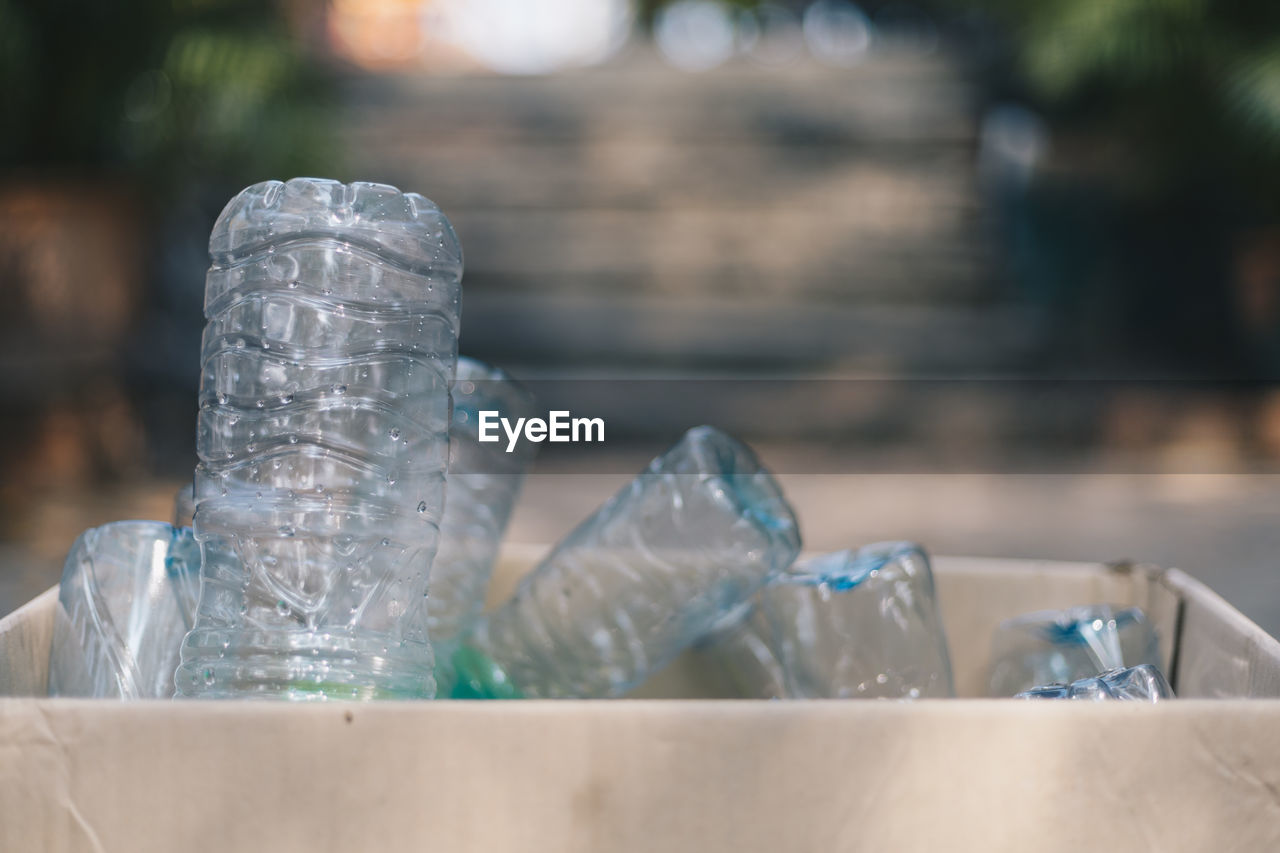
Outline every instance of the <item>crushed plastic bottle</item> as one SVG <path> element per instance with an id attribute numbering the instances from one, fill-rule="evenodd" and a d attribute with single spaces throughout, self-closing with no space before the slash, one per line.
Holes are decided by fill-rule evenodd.
<path id="1" fill-rule="evenodd" d="M 800 549 L 800 538 L 795 516 L 776 482 L 748 447 L 712 427 L 696 427 L 565 538 L 520 584 L 513 598 L 483 621 L 454 657 L 459 679 L 451 694 L 456 698 L 583 698 L 616 697 L 637 686 L 750 599 L 767 579 L 788 567 Z"/>
<path id="2" fill-rule="evenodd" d="M 510 453 L 502 443 L 480 443 L 478 427 L 479 412 L 493 412 L 512 421 L 534 415 L 532 395 L 503 371 L 465 357 L 460 359 L 452 388 L 453 408 L 445 509 L 440 529 L 440 546 L 432 568 L 427 606 L 430 638 L 437 653 L 437 666 L 449 659 L 456 638 L 477 621 L 483 609 L 484 599 L 497 554 L 525 475 L 534 458 L 538 444 L 520 441 Z"/>
<path id="3" fill-rule="evenodd" d="M 203 549 L 203 589 L 195 626 L 184 642 L 177 689 L 182 696 L 322 698 L 429 697 L 435 692 L 425 614 L 428 574 L 437 543 L 448 454 L 449 387 L 456 365 L 462 254 L 451 226 L 432 201 L 385 185 L 297 179 L 253 185 L 230 201 L 211 234 L 197 449 L 195 534 Z"/>
<path id="4" fill-rule="evenodd" d="M 190 530 L 160 522 L 122 521 L 87 530 L 74 542 L 63 569 L 51 646 L 48 689 L 50 696 L 133 699 L 171 698 L 174 693 L 174 676 L 182 639 L 191 626 L 199 590 L 200 553 Z"/>
<path id="5" fill-rule="evenodd" d="M 1007 620 L 998 627 L 994 637 L 988 693 L 993 697 L 1006 697 L 1044 684 L 1069 683 L 1116 669 L 1144 664 L 1158 665 L 1160 660 L 1157 634 L 1141 610 L 1135 607 L 1123 608 L 1102 604 L 1076 607 L 1061 611 L 1039 611 Z"/>
<path id="6" fill-rule="evenodd" d="M 930 561 L 923 548 L 912 542 L 887 542 L 822 555 L 797 564 L 771 580 L 756 594 L 750 614 L 711 635 L 701 646 L 706 664 L 727 674 L 737 695 L 748 698 L 904 698 L 953 697 L 954 691 L 948 648 L 937 606 Z"/>
<path id="7" fill-rule="evenodd" d="M 1153 665 L 1143 664 L 1134 667 L 1109 670 L 1097 676 L 1077 680 L 1069 684 L 1050 684 L 1019 693 L 1014 698 L 1027 699 L 1066 699 L 1095 701 L 1124 700 L 1154 703 L 1174 698 L 1173 691 L 1161 672 Z"/>

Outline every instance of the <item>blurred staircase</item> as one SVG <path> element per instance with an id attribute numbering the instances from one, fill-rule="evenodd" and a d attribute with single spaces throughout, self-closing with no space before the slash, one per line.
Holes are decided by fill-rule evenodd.
<path id="1" fill-rule="evenodd" d="M 698 75 L 672 70 L 639 48 L 604 68 L 544 77 L 414 76 L 351 79 L 345 136 L 352 176 L 367 176 L 423 191 L 453 220 L 466 251 L 463 351 L 529 371 L 599 369 L 647 376 L 652 371 L 903 375 L 1001 372 L 1024 361 L 1032 343 L 1025 311 L 1007 298 L 994 270 L 975 183 L 976 97 L 958 63 L 944 55 L 874 55 L 853 70 L 831 69 L 807 62 L 776 69 L 740 62 Z"/>

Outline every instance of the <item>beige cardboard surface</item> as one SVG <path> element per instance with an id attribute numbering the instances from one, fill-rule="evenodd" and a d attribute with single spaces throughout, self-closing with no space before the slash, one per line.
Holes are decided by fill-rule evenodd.
<path id="1" fill-rule="evenodd" d="M 50 645 L 53 630 L 55 609 L 57 605 L 57 588 L 47 591 L 0 621 L 0 696 L 44 696 L 47 692 Z"/>
<path id="2" fill-rule="evenodd" d="M 634 853 L 657 851 L 986 851 L 990 850 L 1267 851 L 1280 846 L 1280 703 L 1183 701 L 1160 706 L 1010 702 L 610 702 L 440 703 L 310 706 L 9 700 L 0 704 L 0 849 L 8 851 L 352 851 L 428 851 Z"/>
<path id="3" fill-rule="evenodd" d="M 1216 698 L 1246 696 L 1261 697 L 1280 697 L 1280 642 L 1263 631 L 1215 593 L 1186 574 L 1175 570 L 1166 574 L 1162 581 L 1183 603 L 1179 649 L 1174 685 L 1180 696 L 1188 698 L 1201 697 Z"/>
<path id="4" fill-rule="evenodd" d="M 835 702 L 669 701 L 339 704 L 311 706 L 242 702 L 119 702 L 0 698 L 0 851 L 422 851 L 638 853 L 642 851 L 986 851 L 990 850 L 1263 851 L 1280 848 L 1280 701 L 1175 701 L 1156 705 L 993 701 Z M 1280 689 L 1280 645 L 1211 592 L 1181 573 L 1136 567 L 941 558 L 936 563 L 942 609 L 964 693 L 981 690 L 991 627 L 1019 611 L 1102 601 L 1144 605 L 1168 642 L 1185 695 L 1275 695 Z M 43 693 L 55 597 L 53 590 L 0 622 L 0 693 Z M 495 586 L 509 585 L 531 562 L 529 549 L 507 551 Z M 684 689 L 697 691 L 696 670 L 686 658 L 673 672 L 692 674 Z"/>

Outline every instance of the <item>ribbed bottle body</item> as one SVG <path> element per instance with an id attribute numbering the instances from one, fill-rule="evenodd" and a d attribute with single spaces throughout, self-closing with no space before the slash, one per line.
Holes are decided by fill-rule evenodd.
<path id="1" fill-rule="evenodd" d="M 195 488 L 195 533 L 203 552 L 201 597 L 195 626 L 185 640 L 176 686 L 186 696 L 280 696 L 297 699 L 431 696 L 434 686 L 425 612 L 428 575 L 437 544 L 448 456 L 449 388 L 456 362 L 461 256 L 448 222 L 429 201 L 377 185 L 297 180 L 252 186 L 229 204 L 211 238 L 212 265 L 207 279 Z"/>

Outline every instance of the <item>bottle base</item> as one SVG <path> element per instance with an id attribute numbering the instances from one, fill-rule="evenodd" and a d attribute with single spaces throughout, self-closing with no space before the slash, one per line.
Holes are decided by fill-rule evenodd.
<path id="1" fill-rule="evenodd" d="M 189 635 L 184 646 L 183 662 L 175 673 L 176 697 L 186 698 L 282 699 L 299 701 L 408 699 L 432 699 L 436 691 L 431 648 L 422 643 L 404 643 L 393 647 L 366 639 L 300 634 L 289 635 L 284 642 L 246 644 L 241 637 L 230 643 L 197 631 Z"/>

